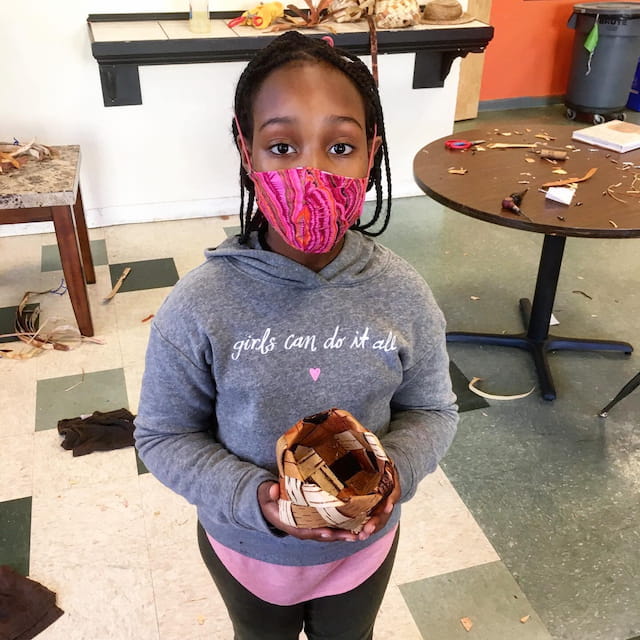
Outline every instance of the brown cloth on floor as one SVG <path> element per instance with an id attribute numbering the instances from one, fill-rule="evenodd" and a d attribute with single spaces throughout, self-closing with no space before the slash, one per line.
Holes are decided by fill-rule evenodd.
<path id="1" fill-rule="evenodd" d="M 22 576 L 6 565 L 1 565 L 0 570 L 0 640 L 30 640 L 44 630 L 65 612 L 56 605 L 56 594 L 37 582 Z"/>
<path id="2" fill-rule="evenodd" d="M 73 456 L 80 456 L 88 454 L 94 451 L 105 451 L 122 448 L 134 445 L 134 426 L 133 421 L 135 416 L 123 408 L 118 410 L 103 412 L 96 411 L 86 418 L 79 417 L 60 420 L 57 426 L 59 433 L 65 437 L 61 445 L 65 450 L 73 449 Z"/>

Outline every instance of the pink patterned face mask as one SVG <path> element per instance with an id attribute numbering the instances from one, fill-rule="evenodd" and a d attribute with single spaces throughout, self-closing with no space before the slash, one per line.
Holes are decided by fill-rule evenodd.
<path id="1" fill-rule="evenodd" d="M 265 171 L 254 171 L 251 166 L 244 139 L 236 120 L 243 152 L 250 170 L 250 177 L 253 181 L 258 207 L 268 222 L 291 247 L 305 253 L 320 254 L 330 251 L 362 214 L 368 177 L 373 158 L 373 144 L 366 177 L 358 178 L 342 176 L 310 167 Z"/>

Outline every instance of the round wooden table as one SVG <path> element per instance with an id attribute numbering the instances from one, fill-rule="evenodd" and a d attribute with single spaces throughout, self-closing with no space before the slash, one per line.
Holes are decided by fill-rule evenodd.
<path id="1" fill-rule="evenodd" d="M 555 336 L 548 331 L 567 236 L 595 238 L 623 238 L 640 237 L 640 149 L 622 154 L 590 146 L 570 139 L 576 125 L 546 125 L 530 123 L 497 123 L 441 138 L 420 149 L 414 159 L 414 176 L 417 183 L 426 194 L 454 211 L 491 223 L 544 234 L 533 302 L 520 298 L 520 307 L 526 332 L 514 334 L 447 332 L 447 341 L 516 347 L 529 351 L 533 357 L 543 398 L 554 401 L 556 394 L 546 354 L 553 350 L 606 350 L 630 354 L 634 348 L 626 342 Z M 549 200 L 542 185 L 549 181 L 583 177 L 593 168 L 598 170 L 588 179 L 579 183 L 571 205 L 567 206 Z M 502 208 L 503 198 L 528 188 L 521 205 L 523 216 Z M 568 152 L 568 158 L 553 165 L 536 153 L 542 149 L 562 149 Z M 466 150 L 451 150 L 445 146 L 446 140 L 461 139 L 480 143 Z M 489 148 L 493 144 L 537 144 L 536 148 Z M 449 169 L 465 169 L 465 174 L 450 173 Z M 567 174 L 553 174 L 555 169 L 564 169 Z"/>

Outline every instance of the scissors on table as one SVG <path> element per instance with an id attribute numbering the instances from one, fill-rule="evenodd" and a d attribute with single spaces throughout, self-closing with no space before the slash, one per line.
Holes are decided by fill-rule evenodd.
<path id="1" fill-rule="evenodd" d="M 452 139 L 445 141 L 445 148 L 452 150 L 465 150 L 485 142 L 485 140 L 479 140 L 471 141 L 463 139 Z"/>

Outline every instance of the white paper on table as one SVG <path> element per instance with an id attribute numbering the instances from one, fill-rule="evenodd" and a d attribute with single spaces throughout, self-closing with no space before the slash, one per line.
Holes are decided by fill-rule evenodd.
<path id="1" fill-rule="evenodd" d="M 549 187 L 546 194 L 546 198 L 565 205 L 570 205 L 575 193 L 575 190 L 569 187 Z"/>

